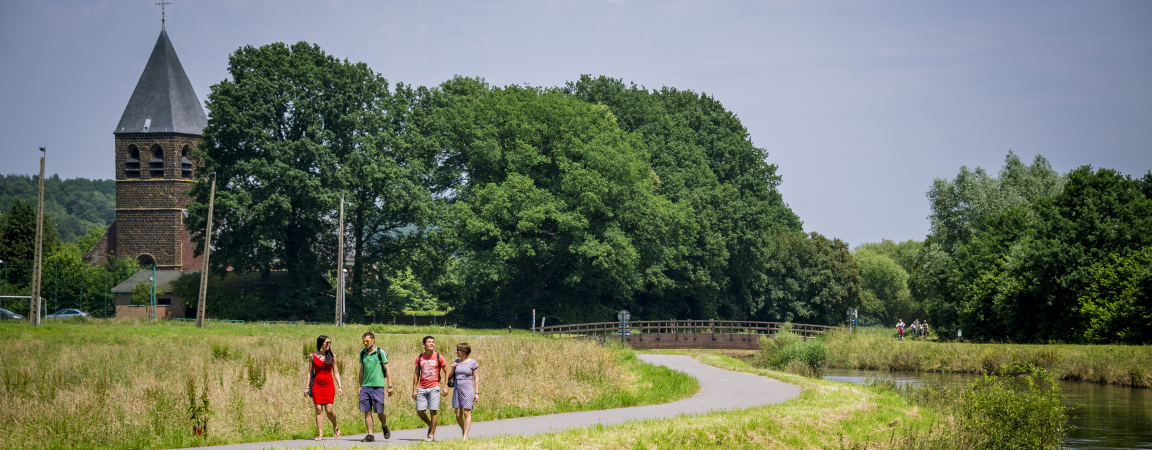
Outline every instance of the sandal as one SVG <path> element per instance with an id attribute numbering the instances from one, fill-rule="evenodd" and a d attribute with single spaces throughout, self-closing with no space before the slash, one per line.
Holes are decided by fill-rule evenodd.
<path id="1" fill-rule="evenodd" d="M 322 436 L 320 436 L 316 438 L 313 439 L 316 441 L 321 441 L 323 440 Z"/>
<path id="2" fill-rule="evenodd" d="M 338 438 L 341 437 L 341 433 L 339 428 L 337 425 L 334 430 L 334 438 Z"/>

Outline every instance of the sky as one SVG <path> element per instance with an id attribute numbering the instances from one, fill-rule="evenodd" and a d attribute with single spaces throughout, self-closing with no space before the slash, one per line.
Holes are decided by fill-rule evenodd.
<path id="1" fill-rule="evenodd" d="M 363 62 L 395 83 L 432 86 L 457 75 L 484 77 L 492 85 L 556 86 L 585 74 L 604 75 L 651 88 L 666 86 L 709 94 L 740 118 L 755 145 L 765 149 L 782 178 L 781 193 L 808 230 L 843 239 L 853 246 L 882 239 L 923 239 L 929 230 L 926 193 L 935 178 L 953 178 L 963 165 L 998 171 L 1010 149 L 1028 162 L 1043 154 L 1060 173 L 1088 164 L 1140 177 L 1152 168 L 1152 1 L 775 1 L 721 2 L 616 0 L 595 2 L 547 1 L 172 1 L 166 8 L 166 29 L 198 96 L 205 101 L 212 85 L 226 78 L 229 54 L 244 46 L 308 41 L 339 58 Z M 161 11 L 155 0 L 81 1 L 29 1 L 0 2 L 0 174 L 36 174 L 40 146 L 48 147 L 47 173 L 67 178 L 113 178 L 114 130 L 160 32 Z"/>

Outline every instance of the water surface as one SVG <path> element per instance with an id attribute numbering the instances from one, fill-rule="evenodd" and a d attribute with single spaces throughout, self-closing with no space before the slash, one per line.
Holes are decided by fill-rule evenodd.
<path id="1" fill-rule="evenodd" d="M 1060 381 L 1067 406 L 1081 405 L 1069 413 L 1076 417 L 1069 422 L 1076 427 L 1064 444 L 1071 449 L 1152 449 L 1152 390 L 1088 383 Z M 862 384 L 866 376 L 888 376 L 898 383 L 922 384 L 927 383 L 960 383 L 980 376 L 972 374 L 947 374 L 920 372 L 888 372 L 841 369 L 828 369 L 824 379 Z"/>

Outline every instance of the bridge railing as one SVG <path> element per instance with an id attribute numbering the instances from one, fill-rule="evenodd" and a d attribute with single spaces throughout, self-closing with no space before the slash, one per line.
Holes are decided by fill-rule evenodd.
<path id="1" fill-rule="evenodd" d="M 645 321 L 628 321 L 631 334 L 656 334 L 661 333 L 684 334 L 712 334 L 716 333 L 737 334 L 764 334 L 773 335 L 779 332 L 785 322 L 780 322 L 717 320 L 667 320 Z M 546 326 L 539 329 L 545 336 L 570 337 L 615 336 L 619 329 L 620 322 L 600 322 L 592 323 Z M 792 332 L 806 337 L 810 337 L 841 328 L 834 326 L 803 324 L 791 323 Z"/>

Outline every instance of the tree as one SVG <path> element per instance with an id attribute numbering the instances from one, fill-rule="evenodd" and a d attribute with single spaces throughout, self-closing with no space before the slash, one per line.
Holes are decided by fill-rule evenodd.
<path id="1" fill-rule="evenodd" d="M 837 239 L 829 239 L 815 232 L 807 234 L 783 231 L 773 237 L 764 260 L 768 262 L 752 286 L 753 300 L 752 317 L 757 320 L 778 321 L 804 320 L 808 322 L 831 324 L 841 323 L 847 308 L 860 306 L 862 298 L 860 269 L 844 242 Z"/>
<path id="2" fill-rule="evenodd" d="M 763 259 L 773 238 L 779 230 L 801 231 L 800 221 L 784 203 L 777 189 L 781 181 L 765 150 L 754 146 L 745 128 L 735 114 L 725 109 L 721 103 L 706 94 L 666 87 L 653 91 L 612 78 L 583 75 L 577 81 L 567 83 L 563 90 L 587 102 L 607 106 L 623 130 L 640 134 L 650 156 L 652 168 L 658 180 L 655 192 L 685 210 L 677 240 L 662 240 L 648 247 L 646 266 L 663 273 L 638 294 L 634 317 L 662 318 L 747 317 L 755 307 L 753 287 L 768 262 Z"/>
<path id="3" fill-rule="evenodd" d="M 1152 202 L 1144 192 L 1144 182 L 1108 169 L 1081 167 L 1058 179 L 1047 170 L 1021 171 L 1011 155 L 1000 180 L 987 181 L 1002 188 L 969 197 L 984 200 L 968 202 L 983 207 L 949 206 L 947 202 L 933 203 L 934 217 L 966 217 L 965 221 L 934 220 L 933 224 L 950 223 L 964 226 L 936 227 L 917 257 L 917 271 L 910 280 L 913 294 L 924 300 L 927 311 L 943 335 L 953 335 L 957 329 L 963 329 L 967 338 L 1009 340 L 1020 342 L 1119 339 L 1118 335 L 1100 331 L 1097 326 L 1112 320 L 1113 302 L 1136 302 L 1103 295 L 1123 291 L 1116 282 L 1101 282 L 1102 273 L 1117 273 L 1107 265 L 1152 245 Z M 1009 197 L 1018 200 L 998 202 L 988 200 L 1006 191 L 1026 193 Z M 1145 331 L 1138 327 L 1125 330 L 1126 335 L 1138 336 Z"/>
<path id="4" fill-rule="evenodd" d="M 31 281 L 33 263 L 35 256 L 36 212 L 34 207 L 20 199 L 15 199 L 5 215 L 4 226 L 0 231 L 0 258 L 8 269 L 8 279 L 10 283 L 18 288 L 28 286 Z M 60 241 L 51 217 L 45 213 L 43 225 L 42 250 L 45 257 L 56 251 L 60 245 Z"/>
<path id="5" fill-rule="evenodd" d="M 469 171 L 455 198 L 449 227 L 461 247 L 464 277 L 473 290 L 463 301 L 464 316 L 489 325 L 509 324 L 514 313 L 536 308 L 561 323 L 603 318 L 630 299 L 653 277 L 659 277 L 661 272 L 643 267 L 638 243 L 675 233 L 672 222 L 681 209 L 652 192 L 658 176 L 650 169 L 640 136 L 622 131 L 607 108 L 591 105 L 561 93 L 533 88 L 511 86 L 495 89 L 454 110 L 452 152 Z"/>
<path id="6" fill-rule="evenodd" d="M 859 265 L 863 292 L 861 315 L 872 320 L 865 321 L 887 326 L 893 325 L 899 320 L 906 318 L 911 321 L 914 315 L 922 313 L 921 308 L 913 302 L 907 287 L 908 274 L 902 267 L 887 255 L 865 249 L 856 251 L 854 256 Z"/>
<path id="7" fill-rule="evenodd" d="M 1077 311 L 1086 325 L 1082 333 L 1083 340 L 1087 342 L 1119 342 L 1138 345 L 1152 343 L 1152 245 L 1125 257 L 1114 253 L 1110 261 L 1095 264 L 1089 270 L 1093 280 L 1079 298 Z"/>
<path id="8" fill-rule="evenodd" d="M 927 194 L 932 212 L 929 217 L 931 226 L 930 234 L 936 237 L 933 244 L 942 245 L 945 251 L 952 251 L 952 246 L 966 241 L 971 235 L 982 227 L 982 219 L 989 214 L 1020 206 L 1028 206 L 1043 198 L 1048 198 L 1060 193 L 1068 180 L 1055 171 L 1045 157 L 1037 155 L 1031 166 L 1026 166 L 1014 152 L 1009 151 L 998 177 L 993 177 L 978 166 L 973 172 L 963 165 L 956 178 L 951 181 L 944 179 L 936 179 Z"/>
<path id="9" fill-rule="evenodd" d="M 334 258 L 336 215 L 341 190 L 349 187 L 351 172 L 344 167 L 353 155 L 362 156 L 373 138 L 386 83 L 363 64 L 353 64 L 325 54 L 318 46 L 300 42 L 289 47 L 281 43 L 239 49 L 229 57 L 229 79 L 212 86 L 207 105 L 210 118 L 197 152 L 201 179 L 190 190 L 196 200 L 189 204 L 188 228 L 198 243 L 202 243 L 209 181 L 204 176 L 215 170 L 219 181 L 215 215 L 219 232 L 214 243 L 213 270 L 222 275 L 229 266 L 240 272 L 261 271 L 267 278 L 271 268 L 284 269 L 289 274 L 280 296 L 281 315 L 288 316 L 304 315 L 319 320 L 334 309 L 317 305 L 320 291 L 328 288 L 319 273 L 337 266 L 339 258 Z"/>

